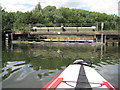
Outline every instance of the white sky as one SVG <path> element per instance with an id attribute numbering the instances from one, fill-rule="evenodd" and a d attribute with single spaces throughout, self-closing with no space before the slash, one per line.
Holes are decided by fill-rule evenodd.
<path id="1" fill-rule="evenodd" d="M 2 7 L 6 9 L 6 11 L 23 11 L 23 12 L 27 11 L 32 10 L 37 3 L 40 2 L 42 7 L 43 8 L 48 5 L 56 6 L 57 8 L 62 7 L 67 7 L 71 8 L 84 9 L 86 10 L 99 12 L 103 13 L 112 14 L 116 14 L 117 16 L 118 12 L 118 1 L 120 0 L 0 0 L 0 3 Z"/>

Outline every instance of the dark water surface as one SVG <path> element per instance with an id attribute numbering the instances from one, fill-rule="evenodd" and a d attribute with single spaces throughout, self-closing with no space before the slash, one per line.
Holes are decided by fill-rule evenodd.
<path id="1" fill-rule="evenodd" d="M 119 67 L 118 61 L 120 61 L 119 57 L 119 53 L 120 47 L 116 46 L 110 46 L 81 44 L 58 43 L 57 43 L 42 43 L 38 44 L 13 44 L 9 46 L 4 46 L 2 52 L 2 73 L 0 73 L 0 76 L 3 80 L 2 87 L 5 88 L 40 88 L 43 86 L 55 76 L 62 70 L 65 68 L 75 60 L 77 59 L 81 59 L 89 61 L 92 61 L 93 63 L 94 68 L 107 80 L 115 87 L 118 88 L 118 76 L 120 73 L 118 73 L 118 65 Z"/>

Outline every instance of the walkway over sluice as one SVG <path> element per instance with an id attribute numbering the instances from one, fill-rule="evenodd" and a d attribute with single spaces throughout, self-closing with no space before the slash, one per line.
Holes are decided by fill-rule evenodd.
<path id="1" fill-rule="evenodd" d="M 102 34 L 107 35 L 120 35 L 120 32 L 114 31 L 116 32 L 111 32 L 107 31 L 109 32 L 95 31 L 90 31 L 84 32 L 86 31 L 82 32 L 84 31 L 77 32 L 73 31 L 74 32 L 66 32 L 68 31 L 64 32 L 54 32 L 56 31 L 50 32 L 45 32 L 41 31 L 31 32 L 32 31 L 26 32 L 22 32 L 18 31 L 20 32 L 13 32 L 13 34 L 25 34 L 38 35 L 59 35 L 57 34 L 66 35 L 98 35 Z"/>

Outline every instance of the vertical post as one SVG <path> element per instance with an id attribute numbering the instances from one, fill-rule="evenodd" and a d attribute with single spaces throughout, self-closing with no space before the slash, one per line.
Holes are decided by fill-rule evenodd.
<path id="1" fill-rule="evenodd" d="M 0 43 L 4 43 L 2 44 L 5 45 L 6 35 L 4 31 L 2 31 L 1 34 L 1 41 L 4 41 Z"/>
<path id="2" fill-rule="evenodd" d="M 104 38 L 103 40 L 104 36 L 103 38 L 103 32 L 101 35 L 101 43 L 104 43 Z"/>
<path id="3" fill-rule="evenodd" d="M 96 40 L 96 35 L 94 33 L 94 42 L 98 42 Z"/>
<path id="4" fill-rule="evenodd" d="M 104 25 L 103 21 L 101 24 L 101 31 L 103 31 Z"/>
<path id="5" fill-rule="evenodd" d="M 4 68 L 2 66 L 2 8 L 0 4 L 0 69 Z M 2 82 L 0 82 L 0 90 L 2 90 Z M 2 70 L 0 70 L 0 73 L 2 73 Z M 1 79 L 2 79 L 2 78 L 1 77 Z"/>
<path id="6" fill-rule="evenodd" d="M 105 34 L 104 40 L 105 42 L 104 43 L 106 44 L 106 36 Z"/>
<path id="7" fill-rule="evenodd" d="M 101 43 L 105 43 L 104 42 L 103 39 L 104 41 L 103 37 L 104 39 L 103 35 L 103 31 L 104 23 L 102 21 L 101 26 L 101 32 L 102 30 L 101 35 Z"/>
<path id="8" fill-rule="evenodd" d="M 98 21 L 96 26 L 97 32 L 98 30 Z"/>
<path id="9" fill-rule="evenodd" d="M 13 39 L 13 34 L 11 32 L 11 42 Z"/>
<path id="10" fill-rule="evenodd" d="M 8 43 L 11 43 L 11 33 L 9 33 L 8 36 Z"/>
<path id="11" fill-rule="evenodd" d="M 78 27 L 75 28 L 77 28 L 77 32 L 79 32 Z"/>

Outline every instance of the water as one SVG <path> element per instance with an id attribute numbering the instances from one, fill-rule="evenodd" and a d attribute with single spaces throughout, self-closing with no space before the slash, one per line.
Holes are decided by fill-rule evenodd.
<path id="1" fill-rule="evenodd" d="M 118 73 L 118 65 L 119 67 L 118 61 L 120 61 L 119 59 L 119 55 L 118 51 L 120 50 L 120 47 L 116 46 L 110 46 L 96 45 L 84 44 L 56 43 L 42 43 L 38 44 L 13 44 L 8 46 L 4 46 L 2 52 L 2 59 L 3 57 L 2 64 L 2 73 L 0 73 L 0 78 L 1 76 L 3 80 L 2 85 L 3 88 L 40 88 L 42 87 L 55 76 L 62 70 L 64 69 L 75 60 L 77 59 L 81 59 L 94 62 L 93 63 L 94 69 L 95 69 L 107 80 L 115 87 L 118 88 Z"/>

